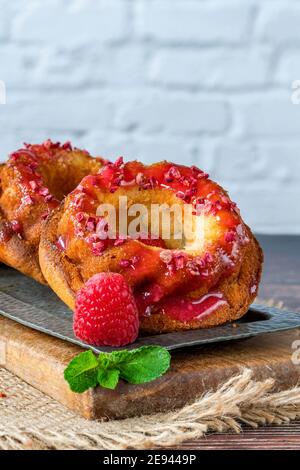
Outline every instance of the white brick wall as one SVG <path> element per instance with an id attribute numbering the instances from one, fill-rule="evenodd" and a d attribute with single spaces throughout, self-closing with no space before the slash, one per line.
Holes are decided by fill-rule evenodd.
<path id="1" fill-rule="evenodd" d="M 7 91 L 7 105 L 0 105 L 0 159 L 4 160 L 8 152 L 20 146 L 23 141 L 38 142 L 48 137 L 59 140 L 68 140 L 93 152 L 113 158 L 122 153 L 126 159 L 137 158 L 149 163 L 164 158 L 178 162 L 195 163 L 207 170 L 225 187 L 239 204 L 246 220 L 259 232 L 280 233 L 300 233 L 300 105 L 291 104 L 291 82 L 300 78 L 300 1 L 295 0 L 0 0 L 0 80 L 5 80 Z"/>

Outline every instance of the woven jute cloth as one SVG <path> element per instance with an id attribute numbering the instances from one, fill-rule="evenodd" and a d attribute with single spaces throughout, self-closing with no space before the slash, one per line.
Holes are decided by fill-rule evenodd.
<path id="1" fill-rule="evenodd" d="M 201 396 L 193 403 L 177 411 L 115 421 L 89 421 L 79 417 L 55 401 L 28 385 L 6 370 L 0 368 L 0 449 L 10 450 L 15 449 L 122 449 L 130 448 L 141 449 L 163 446 L 178 445 L 186 440 L 201 437 L 210 432 L 240 431 L 243 423 L 256 427 L 260 425 L 285 423 L 300 416 L 300 386 L 286 391 L 272 393 L 273 379 L 268 379 L 260 382 L 253 380 L 250 370 L 245 369 L 222 385 L 217 391 L 207 393 Z"/>

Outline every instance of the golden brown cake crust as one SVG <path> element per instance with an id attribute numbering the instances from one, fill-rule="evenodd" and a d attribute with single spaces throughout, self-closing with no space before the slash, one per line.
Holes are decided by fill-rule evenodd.
<path id="1" fill-rule="evenodd" d="M 76 186 L 85 175 L 98 172 L 102 165 L 102 159 L 94 159 L 85 151 L 73 148 L 67 143 L 62 145 L 48 141 L 40 145 L 27 145 L 23 148 L 11 154 L 7 162 L 1 166 L 0 197 L 0 261 L 12 267 L 42 283 L 47 283 L 40 269 L 38 255 L 38 249 L 41 230 L 46 218 L 53 209 L 59 205 L 59 200 Z"/>
<path id="2" fill-rule="evenodd" d="M 43 274 L 49 285 L 58 296 L 70 309 L 74 310 L 75 306 L 75 293 L 71 286 L 73 283 L 72 279 L 79 275 L 76 265 L 70 265 L 68 270 L 66 267 L 68 261 L 65 257 L 65 255 L 58 250 L 56 246 L 57 234 L 57 228 L 63 209 L 63 202 L 60 207 L 54 210 L 52 214 L 45 223 L 44 227 L 42 228 L 41 237 L 39 248 L 39 263 Z"/>
<path id="3" fill-rule="evenodd" d="M 263 252 L 257 240 L 248 228 L 250 242 L 245 248 L 238 268 L 231 276 L 225 279 L 216 286 L 216 290 L 224 294 L 228 301 L 228 305 L 223 306 L 213 315 L 209 316 L 204 319 L 185 323 L 171 319 L 159 311 L 148 317 L 143 318 L 140 325 L 140 332 L 148 334 L 153 334 L 192 329 L 212 327 L 237 320 L 243 316 L 248 310 L 249 306 L 254 300 L 257 294 L 257 290 L 251 294 L 251 288 L 254 282 L 259 285 L 261 279 L 263 259 Z M 74 311 L 75 305 L 75 293 L 71 286 L 75 284 L 82 285 L 79 269 L 57 250 L 55 243 L 57 235 L 57 228 L 62 212 L 62 207 L 55 210 L 43 229 L 39 251 L 39 258 L 42 271 L 49 284 L 59 297 Z"/>
<path id="4" fill-rule="evenodd" d="M 209 287 L 202 286 L 192 291 L 192 298 L 204 295 L 211 290 L 222 294 L 227 301 L 227 305 L 222 305 L 214 314 L 193 321 L 178 321 L 166 315 L 158 306 L 150 316 L 141 316 L 140 331 L 144 334 L 153 334 L 192 329 L 212 327 L 231 321 L 237 320 L 246 313 L 250 305 L 256 297 L 262 270 L 263 254 L 258 242 L 249 228 L 242 221 L 237 212 L 234 216 L 243 226 L 243 237 L 246 242 L 241 244 L 238 258 L 230 275 L 223 276 L 221 271 L 218 282 Z M 74 311 L 75 305 L 75 295 L 87 279 L 97 272 L 117 270 L 118 264 L 126 254 L 125 249 L 123 245 L 111 249 L 103 256 L 94 256 L 90 255 L 83 241 L 77 241 L 73 251 L 62 251 L 57 248 L 57 239 L 70 216 L 68 212 L 71 194 L 52 214 L 48 219 L 42 231 L 41 241 L 39 251 L 39 258 L 42 271 L 49 284 L 61 299 Z M 151 199 L 154 194 L 150 190 L 144 192 L 145 201 Z M 151 256 L 151 249 L 154 255 L 156 248 L 147 247 Z M 114 195 L 106 195 L 110 201 L 114 200 Z M 133 281 L 128 278 L 129 282 L 133 287 Z M 168 198 L 168 190 L 163 197 Z M 180 290 L 180 284 L 176 291 Z"/>
<path id="5" fill-rule="evenodd" d="M 174 320 L 159 312 L 143 319 L 141 326 L 141 331 L 150 334 L 164 333 L 176 331 L 203 328 L 207 328 L 217 326 L 227 322 L 232 322 L 242 317 L 248 310 L 249 306 L 255 299 L 257 295 L 257 290 L 251 294 L 251 288 L 253 284 L 253 279 L 259 285 L 261 279 L 263 258 L 263 252 L 258 242 L 249 229 L 250 242 L 245 249 L 238 269 L 233 275 L 225 279 L 216 286 L 216 290 L 224 295 L 228 302 L 228 305 L 221 306 L 214 314 L 203 319 L 185 323 Z"/>

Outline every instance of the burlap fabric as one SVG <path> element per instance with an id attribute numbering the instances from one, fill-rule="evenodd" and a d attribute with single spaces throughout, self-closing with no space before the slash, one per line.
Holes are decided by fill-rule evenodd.
<path id="1" fill-rule="evenodd" d="M 212 431 L 225 432 L 229 430 L 239 432 L 244 422 L 254 427 L 267 424 L 280 424 L 296 418 L 300 416 L 300 387 L 277 393 L 272 392 L 273 382 L 270 378 L 260 383 L 251 378 L 251 371 L 245 370 L 228 381 L 215 392 L 209 392 L 199 398 L 193 403 L 177 411 L 117 421 L 93 422 L 82 419 L 55 401 L 39 392 L 4 369 L 0 369 L 0 449 L 119 449 L 132 448 L 139 449 L 180 444 L 187 439 L 198 438 Z"/>

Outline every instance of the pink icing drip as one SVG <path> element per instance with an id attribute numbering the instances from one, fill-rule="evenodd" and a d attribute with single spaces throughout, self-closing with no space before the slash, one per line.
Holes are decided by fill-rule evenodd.
<path id="1" fill-rule="evenodd" d="M 167 299 L 160 305 L 165 315 L 166 315 L 178 321 L 187 322 L 195 320 L 201 320 L 210 315 L 223 305 L 229 305 L 222 293 L 218 292 L 211 292 L 195 300 L 191 300 L 186 298 L 174 297 Z"/>
<path id="2" fill-rule="evenodd" d="M 59 251 L 65 251 L 66 249 L 66 241 L 65 237 L 61 236 L 57 239 L 56 243 L 56 247 L 57 247 Z"/>

